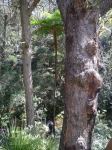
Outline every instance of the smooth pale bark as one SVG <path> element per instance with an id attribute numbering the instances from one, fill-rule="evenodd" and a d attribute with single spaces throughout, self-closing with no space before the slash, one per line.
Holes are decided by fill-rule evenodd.
<path id="1" fill-rule="evenodd" d="M 22 42 L 23 58 L 23 76 L 25 92 L 26 106 L 26 114 L 27 126 L 30 125 L 34 125 L 34 114 L 33 97 L 33 93 L 32 78 L 31 61 L 32 50 L 31 43 L 31 39 L 30 22 L 30 14 L 28 10 L 28 5 L 27 0 L 20 0 L 20 8 L 21 18 L 22 34 Z"/>
<path id="2" fill-rule="evenodd" d="M 59 150 L 91 150 L 91 143 L 92 133 L 94 126 L 95 118 L 97 111 L 97 99 L 98 93 L 102 85 L 102 79 L 98 72 L 99 62 L 99 50 L 97 32 L 97 27 L 98 19 L 99 15 L 97 10 L 91 7 L 89 9 L 87 6 L 85 0 L 58 0 L 58 5 L 61 12 L 64 23 L 65 31 L 66 54 L 65 65 L 65 96 L 64 119 L 61 139 L 60 144 Z"/>
<path id="3" fill-rule="evenodd" d="M 32 76 L 31 63 L 32 49 L 31 36 L 30 21 L 30 17 L 32 12 L 35 8 L 37 4 L 38 4 L 40 0 L 20 0 L 20 14 L 21 18 L 22 34 L 22 42 L 21 46 L 23 51 L 23 76 L 25 92 L 26 106 L 26 114 L 27 122 L 27 126 L 32 125 L 34 126 L 35 123 L 34 118 L 34 114 L 33 97 L 33 93 Z"/>

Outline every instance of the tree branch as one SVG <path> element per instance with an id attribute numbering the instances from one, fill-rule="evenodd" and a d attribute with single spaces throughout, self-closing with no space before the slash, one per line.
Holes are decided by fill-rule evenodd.
<path id="1" fill-rule="evenodd" d="M 61 13 L 62 17 L 63 20 L 67 18 L 66 17 L 67 5 L 69 2 L 68 3 L 69 0 L 66 1 L 68 2 L 65 2 L 66 0 L 57 0 L 58 7 Z"/>
<path id="2" fill-rule="evenodd" d="M 29 9 L 30 13 L 33 11 L 39 2 L 41 0 L 32 0 L 31 4 L 29 4 Z"/>
<path id="3" fill-rule="evenodd" d="M 102 17 L 105 13 L 106 15 L 106 11 L 107 13 L 112 7 L 112 0 L 102 0 L 100 4 L 100 13 Z"/>

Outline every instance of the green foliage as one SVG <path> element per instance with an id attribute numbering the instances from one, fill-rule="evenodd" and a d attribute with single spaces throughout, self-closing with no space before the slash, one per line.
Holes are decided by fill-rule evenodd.
<path id="1" fill-rule="evenodd" d="M 62 34 L 63 28 L 63 26 L 59 10 L 54 11 L 56 12 L 51 13 L 45 12 L 42 19 L 40 20 L 33 19 L 31 20 L 31 24 L 34 26 L 38 26 L 37 30 L 34 31 L 35 34 L 37 32 L 41 34 L 46 34 L 46 35 L 50 33 L 52 34 L 54 29 L 56 30 L 57 34 L 58 35 Z"/>
<path id="2" fill-rule="evenodd" d="M 52 116 L 53 114 L 54 96 L 54 89 L 55 85 L 54 78 L 55 71 L 54 70 L 54 50 L 52 46 L 53 42 L 53 40 L 49 37 L 46 38 L 43 38 L 43 41 L 41 46 L 40 44 L 38 48 L 35 48 L 35 52 L 36 51 L 34 56 L 35 56 L 34 60 L 32 63 L 33 74 L 34 92 L 34 101 L 36 110 L 44 110 L 42 111 L 46 114 L 42 116 L 48 116 L 48 114 Z M 58 61 L 57 68 L 58 72 L 57 91 L 58 94 L 57 97 L 56 114 L 59 113 L 62 109 L 63 91 L 62 93 L 63 86 L 63 82 L 61 78 L 62 76 L 63 78 L 63 59 L 64 55 L 63 53 L 63 49 L 59 49 L 58 56 Z M 37 39 L 36 40 L 37 42 Z"/>
<path id="3" fill-rule="evenodd" d="M 104 83 L 103 88 L 99 96 L 99 108 L 101 112 L 101 113 L 106 114 L 102 117 L 106 119 L 109 124 L 110 120 L 112 120 L 112 114 L 111 116 L 112 106 L 112 91 L 111 93 L 112 85 L 112 60 L 111 62 L 112 58 L 112 40 L 111 36 L 112 26 L 112 10 L 111 10 L 102 18 L 100 18 L 100 22 L 99 33 L 101 41 L 101 43 L 103 47 L 102 51 L 101 52 L 102 56 L 101 58 L 103 61 L 104 65 L 104 69 L 102 73 L 103 79 L 104 79 Z"/>
<path id="4" fill-rule="evenodd" d="M 50 138 L 46 139 L 41 137 L 41 138 L 38 136 L 33 136 L 29 134 L 28 135 L 25 131 L 17 129 L 12 128 L 8 136 L 7 141 L 3 146 L 2 146 L 4 150 L 56 150 L 56 141 L 54 139 Z"/>
<path id="5" fill-rule="evenodd" d="M 105 149 L 107 144 L 109 140 L 112 136 L 112 129 L 108 127 L 108 123 L 107 125 L 106 121 L 99 119 L 98 120 L 98 116 L 97 118 L 96 125 L 94 131 L 93 137 L 93 141 L 92 150 L 104 150 Z"/>
<path id="6" fill-rule="evenodd" d="M 36 91 L 35 94 L 35 99 L 37 99 L 36 103 L 38 108 L 39 105 L 44 106 L 42 105 L 46 105 L 46 109 L 47 117 L 52 119 L 53 117 L 53 113 L 49 115 L 48 115 L 49 113 L 54 111 L 54 105 L 55 97 L 54 99 L 55 81 L 54 82 L 55 74 L 55 62 L 54 43 L 57 44 L 59 44 L 54 39 L 54 31 L 56 35 L 57 38 L 57 35 L 59 39 L 59 35 L 62 35 L 63 27 L 62 22 L 59 11 L 57 9 L 55 12 L 51 13 L 45 13 L 42 19 L 38 20 L 32 19 L 31 23 L 32 25 L 38 27 L 33 29 L 34 30 L 33 35 L 38 35 L 36 34 L 37 32 L 40 33 L 42 35 L 47 35 L 44 37 L 47 42 L 43 42 L 44 46 L 43 45 L 39 47 L 38 46 L 37 57 L 38 61 L 37 66 L 37 71 L 35 72 L 37 76 L 34 75 L 32 76 L 37 78 L 33 78 L 34 80 L 34 87 L 36 83 L 40 85 L 36 87 L 35 91 L 39 90 L 38 91 L 38 94 Z M 60 109 L 62 106 L 62 101 L 61 86 L 63 82 L 59 79 L 57 81 L 56 102 L 57 100 L 56 113 L 56 114 L 59 113 Z M 64 56 L 63 51 L 64 50 L 59 48 L 57 54 L 57 68 L 58 76 L 63 76 L 63 75 L 61 71 L 63 71 L 63 67 L 62 63 Z M 40 103 L 38 100 L 39 99 L 42 101 Z M 40 97 L 38 98 L 36 98 L 36 97 Z M 61 83 L 60 85 L 59 82 Z M 49 87 L 48 85 L 49 82 Z M 41 77 L 41 81 L 40 79 Z M 58 104 L 59 102 L 59 106 Z"/>
<path id="7" fill-rule="evenodd" d="M 57 10 L 51 13 L 46 12 L 41 16 L 43 17 L 38 19 L 33 16 L 31 19 L 32 31 L 33 31 L 32 38 L 33 53 L 32 56 L 32 66 L 33 82 L 34 90 L 33 88 L 34 97 L 33 97 L 35 108 L 35 120 L 37 121 L 37 125 L 35 130 L 36 136 L 31 136 L 28 128 L 23 131 L 12 129 L 10 134 L 7 135 L 3 134 L 5 142 L 2 143 L 6 149 L 3 150 L 35 150 L 57 150 L 59 141 L 52 139 L 45 139 L 46 130 L 46 126 L 42 124 L 43 120 L 45 124 L 47 119 L 52 118 L 53 114 L 54 98 L 54 89 L 55 85 L 54 80 L 55 71 L 54 66 L 55 64 L 54 59 L 55 55 L 54 51 L 53 30 L 56 30 L 58 38 L 58 59 L 57 70 L 58 74 L 56 94 L 56 115 L 60 113 L 63 109 L 64 81 L 64 57 L 63 26 L 59 11 Z M 13 26 L 9 23 L 7 26 L 7 31 L 6 44 L 4 48 L 5 56 L 2 62 L 0 62 L 0 127 L 5 127 L 13 122 L 13 126 L 18 126 L 25 125 L 25 110 L 24 106 L 25 102 L 23 86 L 22 63 L 22 55 L 21 50 L 19 46 L 20 36 L 20 24 Z M 102 52 L 105 66 L 104 71 L 102 75 L 104 78 L 104 86 L 100 94 L 99 101 L 99 109 L 101 114 L 100 119 L 102 120 L 97 120 L 94 136 L 93 150 L 103 150 L 109 138 L 112 136 L 112 132 L 110 128 L 112 124 L 110 120 L 112 120 L 112 114 L 111 116 L 112 108 L 112 45 L 112 40 L 111 36 L 112 24 L 112 11 L 109 11 L 104 17 L 100 19 L 100 24 L 99 33 L 102 45 L 103 45 L 104 49 Z M 61 130 L 63 114 L 59 114 L 56 124 L 59 129 L 59 135 Z M 0 25 L 0 29 L 1 33 L 3 33 L 3 25 L 4 21 L 3 19 L 4 15 L 2 9 L 0 9 L 0 18 L 1 20 Z M 3 44 L 3 34 L 1 34 L 0 37 L 0 49 Z M 88 0 L 88 7 L 90 7 L 94 0 Z M 93 6 L 97 5 L 97 0 L 95 0 Z M 39 35 L 45 35 L 44 38 Z"/>

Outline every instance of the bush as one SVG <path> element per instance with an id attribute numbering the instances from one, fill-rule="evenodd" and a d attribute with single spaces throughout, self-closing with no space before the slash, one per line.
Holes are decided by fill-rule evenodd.
<path id="1" fill-rule="evenodd" d="M 48 138 L 46 139 L 42 137 L 41 138 L 38 136 L 32 136 L 31 134 L 27 134 L 24 130 L 14 129 L 12 129 L 10 134 L 8 135 L 8 139 L 6 143 L 1 147 L 4 147 L 0 150 L 54 150 L 58 149 L 55 147 L 57 146 L 56 141 L 52 138 Z"/>
<path id="2" fill-rule="evenodd" d="M 112 136 L 112 129 L 108 127 L 108 125 L 105 121 L 101 120 L 98 120 L 97 118 L 95 129 L 94 128 L 93 141 L 92 150 L 104 150 L 105 149 L 107 144 L 109 140 Z"/>

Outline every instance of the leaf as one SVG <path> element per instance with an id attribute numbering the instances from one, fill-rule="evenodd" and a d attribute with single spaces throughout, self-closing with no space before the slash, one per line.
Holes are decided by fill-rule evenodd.
<path id="1" fill-rule="evenodd" d="M 54 29 L 56 30 L 57 34 L 58 35 L 62 34 L 63 28 L 63 26 L 59 10 L 54 11 L 56 12 L 50 13 L 46 12 L 43 14 L 43 18 L 40 20 L 32 19 L 31 21 L 31 25 L 35 26 L 36 27 L 37 27 L 34 31 L 33 33 L 35 34 L 39 33 L 40 34 L 46 34 L 44 35 L 48 34 L 52 34 L 52 33 Z"/>

